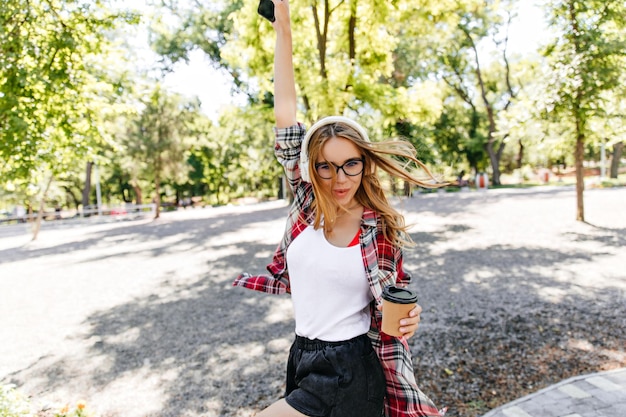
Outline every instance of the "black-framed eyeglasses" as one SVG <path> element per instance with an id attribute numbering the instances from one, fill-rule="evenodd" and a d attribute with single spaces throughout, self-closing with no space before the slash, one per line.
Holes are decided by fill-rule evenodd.
<path id="1" fill-rule="evenodd" d="M 346 176 L 358 176 L 363 172 L 364 168 L 364 158 L 356 158 L 347 160 L 345 163 L 339 166 L 333 163 L 330 164 L 325 162 L 317 163 L 316 162 L 315 167 L 316 171 L 320 178 L 325 179 L 332 179 L 333 175 L 331 168 L 331 164 L 335 168 L 337 176 L 338 175 L 340 168 Z"/>

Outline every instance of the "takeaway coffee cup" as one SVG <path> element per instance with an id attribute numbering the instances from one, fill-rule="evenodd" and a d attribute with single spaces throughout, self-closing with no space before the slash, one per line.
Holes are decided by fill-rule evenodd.
<path id="1" fill-rule="evenodd" d="M 382 297 L 383 301 L 382 319 L 382 331 L 387 334 L 393 336 L 403 336 L 399 331 L 400 324 L 400 320 L 409 316 L 409 312 L 414 308 L 418 300 L 417 293 L 408 289 L 394 286 L 389 286 L 383 289 Z"/>

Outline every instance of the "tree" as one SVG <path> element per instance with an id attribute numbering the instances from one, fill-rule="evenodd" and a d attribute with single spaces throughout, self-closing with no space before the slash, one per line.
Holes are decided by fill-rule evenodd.
<path id="1" fill-rule="evenodd" d="M 412 85 L 397 85 L 389 82 L 393 71 L 394 50 L 400 39 L 397 35 L 402 27 L 412 26 L 408 14 L 415 10 L 410 1 L 384 2 L 373 0 L 355 0 L 343 1 L 317 0 L 309 3 L 294 2 L 290 5 L 294 31 L 294 58 L 301 120 L 309 124 L 323 116 L 331 114 L 348 114 L 359 119 L 370 131 L 373 138 L 380 138 L 405 133 L 417 134 L 426 130 L 422 118 L 429 117 L 434 123 L 437 112 L 429 109 L 439 107 L 440 101 L 430 82 L 429 88 L 421 89 Z M 226 69 L 233 77 L 236 87 L 247 95 L 250 107 L 265 102 L 271 103 L 273 63 L 274 35 L 271 26 L 256 13 L 256 3 L 230 2 L 220 7 L 184 9 L 179 2 L 173 9 L 179 18 L 179 25 L 168 28 L 162 23 L 156 26 L 155 47 L 171 62 L 184 59 L 190 50 L 198 48 L 206 52 L 214 64 Z M 418 137 L 408 137 L 419 146 L 425 148 Z M 273 117 L 270 111 L 267 116 L 270 123 Z M 231 137 L 229 141 L 236 141 L 240 137 Z M 435 94 L 421 94 L 424 90 Z"/>
<path id="2" fill-rule="evenodd" d="M 167 178 L 173 179 L 185 175 L 188 168 L 186 164 L 188 153 L 197 135 L 202 133 L 194 128 L 197 119 L 203 117 L 200 112 L 200 104 L 198 100 L 186 100 L 178 94 L 170 93 L 157 83 L 155 87 L 149 92 L 143 104 L 144 108 L 130 127 L 129 135 L 122 141 L 128 153 L 134 160 L 138 164 L 144 168 L 143 175 L 153 179 L 156 210 L 155 218 L 160 217 L 161 195 L 161 185 L 163 180 Z"/>
<path id="3" fill-rule="evenodd" d="M 431 66 L 432 70 L 465 105 L 470 116 L 467 117 L 468 149 L 474 149 L 474 157 L 476 144 L 480 142 L 488 157 L 492 171 L 492 182 L 499 186 L 501 172 L 500 163 L 507 140 L 508 133 L 499 126 L 498 122 L 514 103 L 519 89 L 514 82 L 508 47 L 508 29 L 514 17 L 511 2 L 489 1 L 480 3 L 470 1 L 456 4 L 457 8 L 447 16 L 435 16 L 433 25 L 441 28 L 436 33 L 445 37 L 444 43 L 438 38 L 429 45 Z M 492 56 L 480 52 L 487 43 L 491 43 L 495 52 Z"/>
<path id="4" fill-rule="evenodd" d="M 101 1 L 78 1 L 10 0 L 0 10 L 0 106 L 0 181 L 14 189 L 35 189 L 39 191 L 39 214 L 33 235 L 36 239 L 43 213 L 47 193 L 54 179 L 61 179 L 77 161 L 87 157 L 102 142 L 102 134 L 98 130 L 100 113 L 96 109 L 107 100 L 99 77 L 104 71 L 101 66 L 110 41 L 106 36 L 109 31 L 122 22 L 134 22 L 135 16 L 128 14 L 112 13 L 106 9 Z"/>
<path id="5" fill-rule="evenodd" d="M 503 161 L 508 169 L 521 168 L 523 160 L 548 161 L 554 156 L 537 156 L 533 151 L 545 149 L 559 154 L 563 145 L 553 143 L 553 132 L 545 137 L 550 146 L 544 146 L 542 132 L 550 130 L 531 121 L 530 93 L 522 91 L 537 78 L 520 76 L 530 74 L 526 62 L 512 53 L 508 44 L 507 29 L 515 17 L 514 0 L 462 0 L 446 2 L 428 0 L 383 2 L 372 0 L 316 0 L 304 3 L 292 2 L 294 58 L 301 120 L 308 124 L 325 115 L 339 113 L 358 118 L 376 139 L 405 134 L 420 149 L 433 152 L 422 154 L 434 164 L 465 164 L 460 156 L 474 169 L 481 170 L 491 166 L 494 183 L 499 184 Z M 186 59 L 187 53 L 195 48 L 205 51 L 212 62 L 232 75 L 236 88 L 245 93 L 250 106 L 271 101 L 274 36 L 271 26 L 255 13 L 256 3 L 234 2 L 214 2 L 211 7 L 183 2 L 167 2 L 178 17 L 177 23 L 169 26 L 162 23 L 155 27 L 154 44 L 167 64 Z M 544 95 L 544 90 L 534 90 L 536 99 Z M 517 123 L 521 119 L 529 128 L 521 129 Z M 487 45 L 493 54 L 484 54 Z M 212 149 L 212 157 L 216 157 L 218 149 Z"/>
<path id="6" fill-rule="evenodd" d="M 566 119 L 575 142 L 576 189 L 577 201 L 576 221 L 585 221 L 584 210 L 584 180 L 583 165 L 586 143 L 593 134 L 590 125 L 592 118 L 604 115 L 604 94 L 619 87 L 626 53 L 626 38 L 624 34 L 624 26 L 626 22 L 626 4 L 621 0 L 555 0 L 548 3 L 551 24 L 561 32 L 561 36 L 548 45 L 544 54 L 550 61 L 551 70 L 547 84 L 548 95 L 545 110 L 546 117 Z"/>

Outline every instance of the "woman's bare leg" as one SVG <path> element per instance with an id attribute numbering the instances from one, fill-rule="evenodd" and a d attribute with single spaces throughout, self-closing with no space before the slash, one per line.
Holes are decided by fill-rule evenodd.
<path id="1" fill-rule="evenodd" d="M 254 416 L 257 417 L 307 417 L 293 408 L 283 399 L 281 399 L 259 413 Z"/>

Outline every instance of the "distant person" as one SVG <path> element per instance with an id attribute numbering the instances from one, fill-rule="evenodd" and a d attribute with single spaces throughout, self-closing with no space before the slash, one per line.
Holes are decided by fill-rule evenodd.
<path id="1" fill-rule="evenodd" d="M 295 198 L 288 215 L 286 232 L 268 268 L 270 275 L 239 275 L 234 285 L 274 294 L 290 293 L 293 301 L 296 335 L 288 358 L 285 396 L 257 415 L 269 417 L 296 416 L 360 417 L 441 416 L 433 402 L 418 389 L 414 375 L 411 354 L 406 338 L 413 336 L 419 326 L 421 309 L 419 305 L 397 324 L 402 337 L 393 337 L 381 332 L 381 293 L 386 286 L 395 284 L 406 285 L 410 277 L 402 269 L 402 248 L 412 243 L 402 216 L 389 204 L 376 171 L 380 169 L 419 186 L 433 188 L 432 183 L 423 182 L 405 170 L 393 157 L 402 157 L 418 165 L 434 180 L 427 168 L 415 157 L 415 149 L 406 141 L 372 143 L 364 128 L 353 120 L 340 116 L 331 116 L 318 121 L 308 131 L 296 120 L 296 98 L 288 0 L 274 0 L 276 42 L 274 76 L 276 129 L 275 155 L 282 165 Z"/>
<path id="2" fill-rule="evenodd" d="M 466 187 L 470 185 L 469 184 L 468 181 L 464 179 L 465 175 L 465 171 L 463 169 L 459 174 L 457 178 L 457 185 L 462 188 L 462 187 Z"/>

